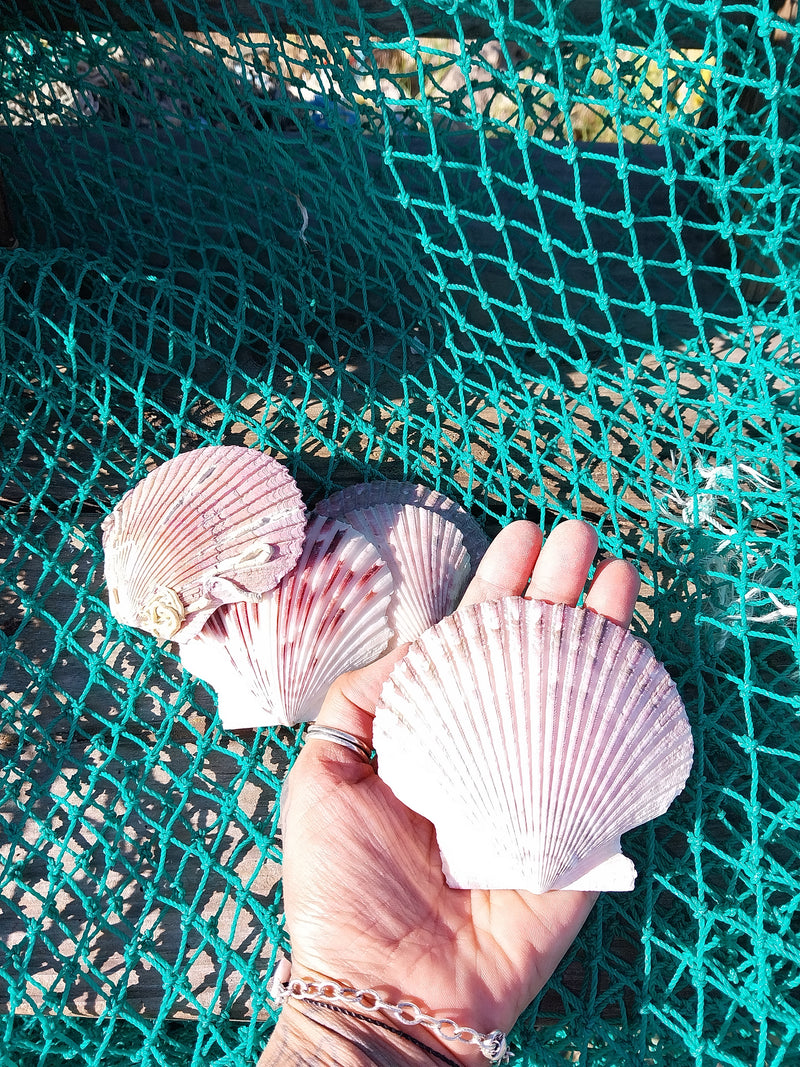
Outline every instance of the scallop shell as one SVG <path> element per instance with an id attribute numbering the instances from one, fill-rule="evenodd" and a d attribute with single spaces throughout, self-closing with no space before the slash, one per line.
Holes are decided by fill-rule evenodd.
<path id="1" fill-rule="evenodd" d="M 257 603 L 244 603 L 222 607 L 210 618 L 200 634 L 180 647 L 183 667 L 211 684 L 219 694 L 218 708 L 223 727 L 234 729 L 293 724 L 315 718 L 329 685 L 339 674 L 365 665 L 383 652 L 390 634 L 386 618 L 392 591 L 391 574 L 372 544 L 345 523 L 319 516 L 310 521 L 302 554 L 295 569 Z"/>
<path id="2" fill-rule="evenodd" d="M 470 560 L 460 531 L 455 525 L 434 511 L 411 505 L 385 503 L 348 512 L 343 520 L 370 540 L 387 563 L 394 582 L 394 590 L 388 620 L 394 638 L 389 645 L 411 641 L 457 607 L 471 574 Z"/>
<path id="3" fill-rule="evenodd" d="M 162 464 L 126 493 L 103 523 L 103 543 L 110 610 L 120 622 L 140 628 L 162 639 L 188 640 L 219 605 L 255 598 L 276 584 L 296 563 L 302 548 L 306 512 L 298 487 L 288 471 L 270 455 L 240 446 L 211 446 L 188 452 Z"/>
<path id="4" fill-rule="evenodd" d="M 374 741 L 380 774 L 402 802 L 434 823 L 447 882 L 458 888 L 619 890 L 632 890 L 637 871 L 621 851 L 620 835 L 664 812 L 684 786 L 691 768 L 693 747 L 689 723 L 673 681 L 647 645 L 618 626 L 589 611 L 517 597 L 469 606 L 437 625 L 415 642 L 385 684 L 375 718 Z"/>
<path id="5" fill-rule="evenodd" d="M 461 533 L 473 574 L 489 543 L 489 539 L 471 514 L 446 495 L 422 485 L 414 483 L 388 480 L 378 481 L 350 486 L 320 502 L 315 508 L 315 512 L 348 521 L 346 515 L 382 504 L 400 504 L 411 505 L 435 512 L 455 525 Z"/>

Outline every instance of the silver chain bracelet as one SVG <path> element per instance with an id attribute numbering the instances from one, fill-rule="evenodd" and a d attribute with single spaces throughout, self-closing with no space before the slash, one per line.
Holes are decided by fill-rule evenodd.
<path id="1" fill-rule="evenodd" d="M 410 1001 L 401 1001 L 396 1005 L 387 1002 L 373 989 L 357 989 L 332 980 L 320 982 L 309 979 L 291 979 L 289 962 L 283 959 L 276 969 L 271 980 L 269 994 L 274 1001 L 279 1003 L 292 998 L 302 1000 L 321 1000 L 359 1007 L 361 1011 L 373 1013 L 381 1012 L 405 1026 L 421 1025 L 431 1030 L 445 1041 L 458 1041 L 468 1044 L 476 1045 L 484 1057 L 492 1063 L 506 1063 L 510 1058 L 506 1034 L 499 1030 L 484 1035 L 469 1027 L 461 1026 L 451 1019 L 438 1019 L 424 1013 L 418 1005 Z"/>

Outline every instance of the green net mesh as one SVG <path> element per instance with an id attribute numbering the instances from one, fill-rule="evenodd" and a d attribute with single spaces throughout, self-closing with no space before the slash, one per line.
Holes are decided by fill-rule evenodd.
<path id="1" fill-rule="evenodd" d="M 581 515 L 599 524 L 603 550 L 639 559 L 645 580 L 635 623 L 676 678 L 691 717 L 697 756 L 690 784 L 666 816 L 625 838 L 640 874 L 634 893 L 604 896 L 556 974 L 514 1032 L 516 1064 L 767 1066 L 800 1064 L 800 745 L 798 741 L 798 392 L 799 36 L 791 12 L 762 2 L 518 3 L 478 0 L 410 7 L 405 0 L 120 5 L 10 2 L 0 15 L 0 166 L 16 241 L 0 252 L 2 435 L 2 731 L 0 735 L 0 1065 L 254 1065 L 274 1019 L 265 983 L 276 952 L 285 946 L 280 886 L 279 787 L 300 743 L 294 731 L 223 732 L 209 690 L 182 671 L 171 649 L 117 624 L 106 611 L 98 526 L 123 491 L 157 462 L 204 443 L 243 443 L 273 451 L 296 475 L 310 503 L 348 483 L 386 477 L 419 480 L 459 499 L 492 534 L 511 517 L 530 516 L 549 528 L 562 516 Z"/>

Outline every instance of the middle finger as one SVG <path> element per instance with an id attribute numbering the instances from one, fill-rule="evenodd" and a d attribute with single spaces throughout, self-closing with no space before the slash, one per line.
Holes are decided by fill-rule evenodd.
<path id="1" fill-rule="evenodd" d="M 580 520 L 566 520 L 558 524 L 545 540 L 534 566 L 526 597 L 576 606 L 583 592 L 598 545 L 597 535 L 593 527 Z"/>

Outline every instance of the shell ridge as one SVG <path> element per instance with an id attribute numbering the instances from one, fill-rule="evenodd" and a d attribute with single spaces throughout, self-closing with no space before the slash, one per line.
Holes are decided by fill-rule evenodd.
<path id="1" fill-rule="evenodd" d="M 374 724 L 381 775 L 404 801 L 434 823 L 447 882 L 461 888 L 526 888 L 538 893 L 554 887 L 620 890 L 632 888 L 636 870 L 621 850 L 621 835 L 665 810 L 684 785 L 691 768 L 692 732 L 673 682 L 645 644 L 614 624 L 584 609 L 512 598 L 458 610 L 421 636 L 387 682 Z M 402 679 L 402 700 L 398 707 L 396 678 Z"/>
<path id="2" fill-rule="evenodd" d="M 616 791 L 620 803 L 602 814 L 603 818 L 598 820 L 597 833 L 606 835 L 613 832 L 620 835 L 635 827 L 664 813 L 685 786 L 691 767 L 693 744 L 690 737 L 670 738 L 667 752 L 655 748 L 630 774 L 620 773 L 616 783 L 611 784 L 611 792 Z"/>
<path id="3" fill-rule="evenodd" d="M 541 885 L 545 876 L 543 870 L 546 858 L 548 810 L 550 803 L 550 793 L 554 785 L 548 778 L 546 747 L 548 739 L 549 722 L 547 713 L 548 703 L 552 696 L 557 674 L 552 669 L 550 662 L 552 651 L 547 645 L 542 604 L 538 601 L 532 601 L 526 610 L 527 617 L 532 622 L 535 635 L 535 660 L 540 666 L 537 682 L 533 688 L 534 702 L 530 711 L 533 724 L 531 741 L 534 778 L 534 795 L 536 814 L 533 824 L 534 860 L 532 867 L 532 875 L 537 885 Z M 557 606 L 552 615 L 552 625 L 554 630 L 562 625 L 562 612 Z"/>
<path id="4" fill-rule="evenodd" d="M 492 667 L 489 684 L 496 701 L 498 724 L 498 749 L 495 759 L 502 764 L 502 774 L 507 780 L 503 790 L 503 801 L 508 812 L 508 825 L 514 828 L 511 839 L 517 858 L 513 861 L 510 844 L 506 846 L 508 861 L 527 869 L 534 864 L 531 836 L 535 821 L 531 793 L 533 774 L 531 751 L 531 733 L 527 714 L 519 714 L 527 705 L 528 680 L 522 666 L 527 645 L 525 617 L 520 597 L 482 604 L 478 618 L 491 639 L 490 663 Z M 503 640 L 504 633 L 508 633 L 509 639 Z"/>
<path id="5" fill-rule="evenodd" d="M 349 668 L 353 648 L 358 648 L 361 661 L 368 662 L 378 656 L 385 648 L 388 638 L 385 608 L 371 595 L 372 604 L 368 612 L 362 612 L 361 617 L 351 621 L 351 615 L 341 601 L 330 605 L 319 623 L 317 642 L 303 642 L 308 649 L 309 655 L 305 657 L 297 676 L 308 680 L 298 714 L 302 718 L 316 717 L 327 690 L 336 677 Z M 319 670 L 320 664 L 315 651 L 318 644 L 329 647 L 324 674 Z M 387 605 L 391 591 L 391 585 L 385 593 L 384 601 Z M 363 597 L 359 606 L 364 607 L 365 602 Z M 314 707 L 313 716 L 311 708 L 312 703 Z"/>
<path id="6" fill-rule="evenodd" d="M 284 648 L 283 613 L 282 609 L 287 597 L 286 587 L 290 576 L 284 576 L 274 588 L 268 591 L 257 605 L 243 604 L 236 609 L 247 622 L 247 639 L 242 648 L 246 656 L 245 661 L 252 669 L 256 689 L 259 694 L 267 724 L 273 721 L 281 725 L 290 725 L 290 716 L 287 701 L 282 694 L 282 685 L 284 678 L 284 666 L 291 666 L 294 651 L 292 647 Z M 276 647 L 283 647 L 286 654 L 280 658 L 276 653 Z M 269 639 L 272 634 L 279 634 L 277 642 Z"/>
<path id="7" fill-rule="evenodd" d="M 455 634 L 442 634 L 436 626 L 427 632 L 421 640 L 412 645 L 398 672 L 398 680 L 410 683 L 402 687 L 401 706 L 415 707 L 415 688 L 419 686 L 426 696 L 426 708 L 433 702 L 434 712 L 426 722 L 426 730 L 415 735 L 413 717 L 405 717 L 407 732 L 421 750 L 408 757 L 415 769 L 422 762 L 425 769 L 418 772 L 426 787 L 421 796 L 416 796 L 407 775 L 392 775 L 392 787 L 404 802 L 428 819 L 438 803 L 449 813 L 436 829 L 439 842 L 448 852 L 451 836 L 457 843 L 475 835 L 490 803 L 485 776 L 473 774 L 469 780 L 473 790 L 473 799 L 480 814 L 472 819 L 468 828 L 463 823 L 463 810 L 458 801 L 458 785 L 467 780 L 469 765 L 465 756 L 471 740 L 465 726 L 468 716 L 457 712 L 463 701 L 460 684 L 463 675 L 453 671 L 452 644 L 466 641 L 460 619 Z M 383 728 L 384 717 L 380 708 L 376 716 L 376 746 Z M 452 698 L 452 693 L 456 693 L 458 702 L 450 714 L 441 714 Z M 437 749 L 446 755 L 441 768 L 434 757 Z M 379 756 L 379 767 L 383 776 L 387 769 L 386 760 Z M 435 658 L 439 668 L 434 672 L 431 665 Z M 395 711 L 391 713 L 396 719 L 397 703 L 392 701 Z"/>
<path id="8" fill-rule="evenodd" d="M 264 713 L 261 692 L 240 669 L 240 658 L 248 653 L 241 634 L 247 624 L 238 611 L 231 610 L 239 605 L 230 605 L 216 610 L 199 634 L 180 645 L 180 659 L 185 669 L 210 685 L 217 693 L 217 708 L 220 719 L 226 728 L 228 721 L 240 714 L 259 719 Z"/>
<path id="9" fill-rule="evenodd" d="M 596 841 L 597 835 L 620 834 L 644 821 L 637 816 L 632 824 L 630 810 L 642 811 L 643 797 L 649 796 L 648 819 L 666 809 L 679 790 L 665 804 L 661 798 L 672 792 L 672 786 L 664 776 L 662 745 L 670 745 L 670 736 L 664 737 L 653 729 L 652 716 L 647 713 L 647 707 L 653 705 L 639 676 L 633 669 L 640 658 L 640 650 L 628 643 L 625 653 L 624 685 L 617 687 L 608 699 L 623 702 L 602 759 L 598 762 L 594 784 L 587 795 L 594 818 L 582 827 L 574 826 L 569 835 L 570 847 L 583 834 Z M 670 726 L 672 733 L 681 721 L 673 718 Z M 655 665 L 655 673 L 666 673 L 661 665 Z"/>
<path id="10" fill-rule="evenodd" d="M 516 712 L 510 724 L 513 728 L 508 737 L 508 752 L 518 751 L 520 757 L 518 761 L 517 809 L 520 813 L 518 821 L 518 847 L 521 868 L 533 872 L 536 864 L 535 848 L 530 840 L 538 819 L 535 810 L 532 784 L 534 777 L 534 765 L 532 747 L 532 721 L 536 714 L 535 707 L 529 714 L 528 709 L 532 708 L 536 689 L 523 666 L 530 640 L 530 621 L 522 597 L 508 602 L 506 617 L 517 645 L 516 650 L 516 662 L 507 668 L 513 683 L 514 698 L 512 704 Z M 514 769 L 514 761 L 509 760 L 510 771 Z M 500 629 L 498 625 L 497 639 L 500 644 Z"/>
<path id="11" fill-rule="evenodd" d="M 308 524 L 304 545 L 296 568 L 284 578 L 286 595 L 280 610 L 281 643 L 291 647 L 292 655 L 281 680 L 290 712 L 299 714 L 299 710 L 316 647 L 317 640 L 298 641 L 295 631 L 313 633 L 318 641 L 321 637 L 326 613 L 331 610 L 331 598 L 330 549 L 335 545 L 340 545 L 345 528 L 331 520 L 319 520 L 313 517 Z M 311 577 L 312 573 L 317 574 L 322 585 L 321 595 L 316 596 Z"/>
<path id="12" fill-rule="evenodd" d="M 571 776 L 567 774 L 567 759 L 581 738 L 576 737 L 572 715 L 552 715 L 551 708 L 570 707 L 576 685 L 580 688 L 582 680 L 578 667 L 584 650 L 583 642 L 575 639 L 577 617 L 567 610 L 566 605 L 555 605 L 547 617 L 540 607 L 541 649 L 540 655 L 546 667 L 548 682 L 547 690 L 542 692 L 542 732 L 546 739 L 546 764 L 542 771 L 547 780 L 547 821 L 542 830 L 543 850 L 540 878 L 544 885 L 549 885 L 561 862 L 559 845 L 562 839 L 560 828 L 565 804 L 565 794 L 572 786 Z"/>
<path id="13" fill-rule="evenodd" d="M 282 616 L 284 639 L 292 642 L 293 654 L 291 678 L 284 677 L 284 687 L 291 696 L 297 716 L 307 691 L 316 660 L 318 644 L 323 644 L 326 636 L 331 640 L 335 639 L 335 616 L 339 606 L 335 598 L 336 583 L 346 568 L 342 556 L 350 528 L 334 520 L 312 517 L 307 528 L 306 541 L 297 567 L 287 582 L 289 593 L 288 602 Z M 294 632 L 298 630 L 315 635 L 313 640 L 299 641 Z"/>
<path id="14" fill-rule="evenodd" d="M 629 780 L 629 776 L 642 761 L 642 749 L 650 748 L 660 740 L 660 732 L 655 731 L 654 715 L 648 713 L 648 706 L 652 709 L 652 701 L 645 701 L 646 692 L 641 675 L 633 670 L 639 655 L 635 650 L 625 659 L 625 670 L 621 676 L 624 683 L 615 687 L 608 698 L 609 702 L 616 701 L 620 704 L 620 711 L 616 719 L 614 731 L 606 747 L 603 762 L 598 765 L 598 772 L 607 776 L 609 784 L 618 780 Z M 663 700 L 663 693 L 658 693 L 659 698 Z M 632 740 L 638 734 L 639 740 Z"/>
<path id="15" fill-rule="evenodd" d="M 408 505 L 400 505 L 388 539 L 397 560 L 401 576 L 396 612 L 398 641 L 414 639 L 441 620 L 443 612 L 439 608 L 443 595 L 438 566 L 443 548 L 442 521 L 435 513 Z M 413 546 L 412 553 L 407 546 Z"/>
<path id="16" fill-rule="evenodd" d="M 303 596 L 307 583 L 303 579 L 305 568 L 300 572 L 296 570 L 285 576 L 267 596 L 274 612 L 274 621 L 268 630 L 260 626 L 257 638 L 260 652 L 259 663 L 265 687 L 274 691 L 273 706 L 281 724 L 292 725 L 296 722 L 299 711 L 301 687 L 298 665 L 299 643 L 290 627 L 292 616 L 299 612 L 303 617 L 304 626 L 299 629 L 303 634 L 310 606 Z"/>
<path id="17" fill-rule="evenodd" d="M 343 518 L 345 522 L 367 539 L 375 548 L 385 561 L 391 575 L 394 589 L 388 615 L 388 625 L 394 635 L 395 643 L 401 643 L 407 639 L 413 640 L 418 634 L 412 633 L 408 639 L 400 636 L 401 627 L 398 618 L 398 602 L 404 577 L 400 562 L 386 534 L 386 528 L 390 523 L 391 510 L 384 512 L 384 529 L 382 530 L 378 521 L 380 513 L 377 509 L 377 504 L 369 507 L 362 507 L 347 511 Z"/>
<path id="18" fill-rule="evenodd" d="M 589 742 L 582 756 L 582 771 L 577 792 L 573 793 L 572 804 L 582 810 L 584 816 L 568 825 L 563 841 L 565 852 L 571 856 L 578 853 L 576 842 L 591 833 L 587 813 L 607 802 L 608 776 L 615 757 L 617 743 L 620 737 L 628 739 L 630 735 L 630 723 L 623 708 L 615 707 L 621 688 L 619 682 L 620 674 L 629 676 L 628 654 L 625 643 L 625 630 L 595 616 L 594 631 L 597 639 L 593 646 L 592 666 L 597 665 L 597 684 L 592 693 L 586 694 L 591 702 L 593 727 L 589 735 Z M 624 667 L 620 672 L 620 660 Z M 620 658 L 620 649 L 625 652 Z"/>
<path id="19" fill-rule="evenodd" d="M 453 648 L 466 650 L 477 646 L 485 647 L 483 635 L 479 635 L 474 625 L 474 614 L 468 612 L 454 624 L 436 626 L 438 653 L 446 670 L 441 676 L 442 706 L 436 709 L 435 719 L 442 724 L 451 740 L 448 758 L 452 761 L 458 753 L 459 762 L 463 764 L 461 753 L 485 746 L 485 722 L 476 721 L 467 713 L 473 702 L 484 699 L 494 702 L 494 694 L 483 689 L 482 680 L 476 676 L 474 660 L 480 657 L 472 657 L 466 670 L 458 662 Z M 485 760 L 469 781 L 480 810 L 474 823 L 480 824 L 491 811 L 497 794 L 497 777 L 485 774 Z M 459 714 L 455 709 L 449 714 L 441 715 L 455 692 L 458 699 L 458 708 L 465 709 Z M 460 805 L 453 805 L 456 825 L 460 820 Z M 451 774 L 457 785 L 460 779 Z"/>
<path id="20" fill-rule="evenodd" d="M 514 709 L 519 706 L 512 695 L 520 680 L 519 632 L 517 606 L 510 602 L 491 602 L 476 606 L 475 610 L 466 614 L 471 624 L 466 646 L 477 653 L 470 657 L 470 672 L 479 680 L 478 703 L 469 706 L 483 706 L 486 710 L 484 717 L 484 749 L 489 742 L 491 759 L 484 759 L 484 773 L 495 799 L 488 799 L 484 819 L 490 825 L 493 813 L 500 806 L 507 814 L 507 823 L 518 831 L 510 840 L 523 841 L 526 836 L 524 795 L 526 791 L 522 767 L 509 758 L 509 752 L 524 751 L 524 739 L 520 737 Z M 509 622 L 509 630 L 516 647 L 509 647 L 510 642 L 501 641 L 503 615 Z M 496 768 L 496 772 L 489 773 L 489 767 Z"/>
<path id="21" fill-rule="evenodd" d="M 399 505 L 395 508 L 382 504 L 381 509 L 390 525 L 387 541 L 397 563 L 400 579 L 398 584 L 396 612 L 398 642 L 414 639 L 438 621 L 428 609 L 426 590 L 431 581 L 430 558 L 423 558 L 419 561 L 425 568 L 425 576 L 420 575 L 404 550 L 404 541 L 420 540 L 418 534 L 419 520 L 415 509 L 409 505 Z"/>
<path id="22" fill-rule="evenodd" d="M 352 527 L 333 519 L 311 519 L 304 565 L 293 573 L 289 598 L 282 616 L 283 639 L 292 643 L 291 680 L 286 671 L 282 685 L 291 696 L 290 713 L 294 721 L 316 716 L 329 686 L 353 661 L 362 664 L 382 651 L 387 642 L 386 609 L 392 586 L 381 571 L 381 559 L 373 546 Z M 349 594 L 358 583 L 361 588 L 357 614 L 345 611 Z M 372 575 L 373 592 L 365 597 L 363 588 Z M 383 599 L 379 594 L 379 588 L 385 589 Z M 352 650 L 358 648 L 358 656 L 354 657 Z"/>
<path id="23" fill-rule="evenodd" d="M 579 808 L 587 793 L 596 781 L 596 741 L 603 724 L 603 699 L 604 685 L 609 657 L 605 655 L 604 631 L 596 625 L 596 617 L 575 612 L 572 617 L 579 631 L 578 650 L 576 666 L 576 692 L 569 706 L 584 707 L 584 714 L 573 722 L 573 733 L 579 731 L 575 756 L 572 766 L 576 769 L 567 783 L 563 809 L 563 819 L 567 825 L 560 837 L 565 854 L 572 855 L 571 835 L 574 829 L 573 809 Z"/>
<path id="24" fill-rule="evenodd" d="M 311 591 L 308 568 L 319 561 L 318 542 L 312 539 L 305 557 L 305 563 L 299 566 L 279 583 L 280 592 L 277 605 L 278 627 L 279 638 L 274 645 L 274 661 L 279 685 L 286 707 L 286 716 L 290 723 L 295 721 L 302 699 L 308 668 L 308 659 L 312 652 L 314 641 L 303 641 L 301 635 L 318 635 L 321 604 L 315 602 Z"/>
<path id="25" fill-rule="evenodd" d="M 574 813 L 579 808 L 587 786 L 592 780 L 591 754 L 597 723 L 600 716 L 599 701 L 589 681 L 598 663 L 602 673 L 607 669 L 608 661 L 602 654 L 603 632 L 594 613 L 584 613 L 562 605 L 554 615 L 561 622 L 555 672 L 562 679 L 558 707 L 568 708 L 585 707 L 585 716 L 579 717 L 573 713 L 557 717 L 564 719 L 568 739 L 564 761 L 557 766 L 557 817 L 552 828 L 553 840 L 558 842 L 558 853 L 552 857 L 551 877 L 557 875 L 573 853 L 571 836 L 578 830 Z"/>
<path id="26" fill-rule="evenodd" d="M 490 663 L 501 665 L 502 675 L 492 672 L 491 691 L 497 703 L 499 728 L 495 760 L 502 765 L 503 786 L 501 800 L 506 813 L 505 848 L 505 864 L 510 867 L 534 868 L 536 861 L 536 849 L 532 841 L 537 822 L 533 811 L 532 794 L 533 762 L 531 748 L 532 733 L 527 714 L 528 677 L 523 668 L 526 645 L 526 620 L 523 601 L 520 597 L 482 604 L 480 617 L 491 638 Z M 487 815 L 487 824 L 491 831 L 493 818 L 491 811 Z M 500 694 L 507 694 L 507 699 L 497 702 Z"/>
<path id="27" fill-rule="evenodd" d="M 419 780 L 427 780 L 428 795 L 442 792 L 442 780 L 431 773 L 430 756 L 432 746 L 437 737 L 414 729 L 420 710 L 415 701 L 415 690 L 420 687 L 431 692 L 431 699 L 438 703 L 436 690 L 439 680 L 426 677 L 430 674 L 429 665 L 421 651 L 413 645 L 385 685 L 376 711 L 374 744 L 381 747 L 383 754 L 379 759 L 379 770 L 383 776 L 391 767 L 395 755 L 406 756 L 413 767 Z M 428 817 L 429 805 L 424 795 L 421 801 L 415 797 L 408 774 L 392 776 L 392 787 L 399 799 L 423 816 Z M 383 747 L 380 742 L 383 735 L 390 737 L 399 731 L 403 741 L 395 747 Z M 445 764 L 445 775 L 449 774 L 449 764 Z M 458 760 L 460 755 L 457 751 L 453 759 Z"/>
<path id="28" fill-rule="evenodd" d="M 438 592 L 433 610 L 437 621 L 452 613 L 456 609 L 467 584 L 470 572 L 469 557 L 465 547 L 463 537 L 457 526 L 450 521 L 441 522 L 441 537 L 442 543 L 440 551 L 434 559 L 435 571 L 433 588 Z"/>
<path id="29" fill-rule="evenodd" d="M 414 639 L 438 622 L 444 613 L 441 607 L 442 601 L 449 602 L 453 596 L 442 588 L 441 567 L 445 563 L 448 584 L 452 583 L 454 574 L 461 575 L 459 560 L 444 559 L 443 529 L 449 525 L 437 513 L 405 504 L 382 504 L 364 510 L 361 514 L 370 527 L 370 535 L 379 550 L 385 547 L 389 564 L 396 576 L 397 586 L 393 611 L 394 628 L 398 643 Z"/>
<path id="30" fill-rule="evenodd" d="M 545 813 L 542 830 L 542 879 L 547 885 L 557 872 L 562 862 L 559 848 L 553 847 L 564 840 L 562 824 L 569 815 L 568 803 L 573 786 L 573 776 L 566 772 L 573 766 L 574 755 L 583 738 L 572 715 L 548 713 L 550 708 L 571 708 L 574 704 L 576 687 L 580 691 L 582 684 L 581 665 L 586 653 L 580 617 L 558 604 L 546 619 L 543 609 L 539 609 L 540 653 L 547 678 L 547 688 L 542 693 L 541 713 L 543 722 L 542 731 L 545 737 L 545 766 L 541 769 L 547 790 Z"/>
<path id="31" fill-rule="evenodd" d="M 238 694 L 236 688 L 219 690 L 218 708 L 221 720 L 226 729 L 231 727 L 227 724 L 241 721 L 256 728 L 269 724 L 270 719 L 280 716 L 280 709 L 274 689 L 269 685 L 269 672 L 265 676 L 260 657 L 253 654 L 259 645 L 259 624 L 263 617 L 269 617 L 273 599 L 269 598 L 265 610 L 258 606 L 241 603 L 234 604 L 225 610 L 228 631 L 234 633 L 234 644 L 228 647 L 232 667 L 243 681 L 249 700 L 243 699 L 241 706 L 235 703 Z M 243 663 L 252 669 L 242 669 Z"/>
<path id="32" fill-rule="evenodd" d="M 516 737 L 516 723 L 513 716 L 515 701 L 511 699 L 500 700 L 500 695 L 511 697 L 518 678 L 514 671 L 514 649 L 498 639 L 501 632 L 501 614 L 513 615 L 513 605 L 494 603 L 479 605 L 467 614 L 471 625 L 466 647 L 482 654 L 470 655 L 470 670 L 480 675 L 480 689 L 481 701 L 486 710 L 480 725 L 484 736 L 483 749 L 489 743 L 489 751 L 481 769 L 486 782 L 489 798 L 481 820 L 482 826 L 491 828 L 496 819 L 492 814 L 499 809 L 507 813 L 507 823 L 518 828 L 524 823 L 524 808 L 520 805 L 524 787 L 521 772 L 508 757 L 510 736 Z M 516 637 L 519 630 L 511 625 L 511 633 Z M 518 745 L 520 751 L 525 745 Z"/>

